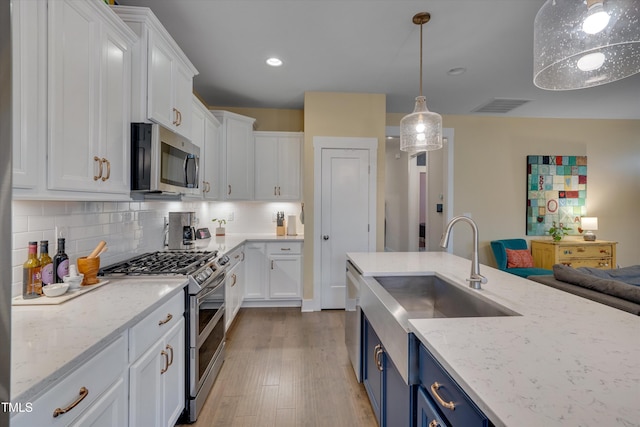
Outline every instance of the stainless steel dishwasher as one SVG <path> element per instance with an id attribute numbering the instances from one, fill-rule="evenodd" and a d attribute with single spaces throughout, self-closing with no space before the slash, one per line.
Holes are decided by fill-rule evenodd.
<path id="1" fill-rule="evenodd" d="M 345 328 L 345 341 L 349 357 L 357 378 L 358 382 L 362 382 L 361 351 L 361 318 L 360 295 L 360 284 L 359 279 L 362 273 L 349 261 L 347 261 L 346 272 Z"/>

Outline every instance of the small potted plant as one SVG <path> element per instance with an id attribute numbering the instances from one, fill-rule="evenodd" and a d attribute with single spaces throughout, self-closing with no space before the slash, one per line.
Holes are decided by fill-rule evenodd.
<path id="1" fill-rule="evenodd" d="M 565 227 L 563 223 L 558 223 L 558 224 L 554 221 L 552 222 L 552 226 L 548 231 L 548 232 L 552 237 L 554 241 L 561 241 L 564 236 L 568 235 L 568 231 L 571 230 L 569 227 Z"/>
<path id="2" fill-rule="evenodd" d="M 216 222 L 217 221 L 219 225 L 215 230 L 215 235 L 218 236 L 224 236 L 225 234 L 225 227 L 223 227 L 223 224 L 226 224 L 226 220 L 224 219 L 219 219 L 216 218 L 212 219 L 212 222 Z"/>

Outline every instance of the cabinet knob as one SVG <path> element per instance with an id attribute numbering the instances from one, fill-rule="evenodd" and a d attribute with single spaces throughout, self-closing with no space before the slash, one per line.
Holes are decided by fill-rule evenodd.
<path id="1" fill-rule="evenodd" d="M 329 240 L 329 235 L 324 235 L 322 236 L 323 240 Z"/>

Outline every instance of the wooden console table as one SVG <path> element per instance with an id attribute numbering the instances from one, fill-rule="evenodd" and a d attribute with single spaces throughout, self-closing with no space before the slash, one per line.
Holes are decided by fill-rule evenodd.
<path id="1" fill-rule="evenodd" d="M 592 267 L 604 269 L 609 269 L 616 268 L 616 242 L 598 240 L 594 241 L 568 240 L 555 241 L 551 240 L 531 240 L 531 249 L 535 267 L 551 269 L 554 264 L 562 264 L 574 267 Z"/>

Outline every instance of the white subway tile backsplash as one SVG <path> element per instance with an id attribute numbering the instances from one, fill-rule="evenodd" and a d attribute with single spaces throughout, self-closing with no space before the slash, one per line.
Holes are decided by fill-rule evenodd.
<path id="1" fill-rule="evenodd" d="M 164 249 L 164 225 L 170 211 L 186 211 L 195 212 L 198 219 L 197 227 L 207 227 L 212 230 L 218 225 L 210 220 L 233 213 L 234 219 L 226 223 L 227 233 L 275 233 L 275 224 L 272 220 L 273 211 L 284 211 L 286 215 L 299 214 L 300 203 L 216 202 L 109 202 L 53 201 L 12 201 L 12 295 L 22 294 L 22 265 L 27 257 L 28 241 L 49 240 L 49 252 L 52 257 L 57 252 L 57 237 L 66 237 L 65 249 L 73 264 L 79 256 L 85 256 L 102 240 L 106 240 L 109 250 L 101 256 L 101 265 L 108 265 L 141 253 Z M 303 233 L 303 224 L 297 223 L 298 233 Z"/>

